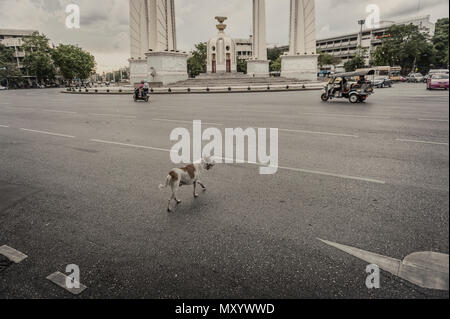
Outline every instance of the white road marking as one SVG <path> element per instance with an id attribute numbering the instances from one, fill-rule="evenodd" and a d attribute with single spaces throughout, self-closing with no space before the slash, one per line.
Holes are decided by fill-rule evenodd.
<path id="1" fill-rule="evenodd" d="M 22 128 L 20 130 L 28 132 L 42 134 L 54 136 L 69 138 L 75 138 L 75 136 L 68 135 L 56 133 L 49 132 L 45 131 L 34 130 Z"/>
<path id="2" fill-rule="evenodd" d="M 4 256 L 14 263 L 19 263 L 25 259 L 29 257 L 28 256 L 19 251 L 12 248 L 8 246 L 5 245 L 0 247 L 0 254 Z"/>
<path id="3" fill-rule="evenodd" d="M 130 147 L 135 148 L 151 150 L 167 152 L 172 152 L 172 151 L 168 149 L 158 148 L 146 146 L 132 144 L 122 143 L 110 141 L 101 140 L 97 139 L 91 139 L 92 142 L 107 144 L 113 145 Z"/>
<path id="4" fill-rule="evenodd" d="M 420 121 L 428 121 L 443 122 L 449 122 L 448 118 L 447 120 L 443 119 L 417 119 Z"/>
<path id="5" fill-rule="evenodd" d="M 284 132 L 301 133 L 308 134 L 325 135 L 334 136 L 347 137 L 358 138 L 358 136 L 356 135 L 343 134 L 337 133 L 321 132 L 311 131 L 299 130 L 283 129 L 279 129 L 279 131 Z"/>
<path id="6" fill-rule="evenodd" d="M 319 175 L 325 176 L 345 179 L 359 181 L 374 183 L 379 184 L 386 184 L 385 181 L 378 180 L 370 178 L 359 177 L 332 173 L 312 170 L 302 169 L 287 167 L 279 166 L 278 169 L 282 170 L 286 170 L 303 173 Z M 92 142 L 121 146 L 150 150 L 166 152 L 170 153 L 174 151 L 168 149 L 158 148 L 146 146 L 131 144 L 109 141 L 102 140 L 96 139 L 91 139 Z M 261 163 L 257 163 L 251 162 L 253 163 L 246 163 L 248 164 L 260 166 L 267 166 Z M 228 158 L 219 158 L 215 157 L 215 159 L 219 159 L 224 162 Z"/>
<path id="7" fill-rule="evenodd" d="M 387 116 L 364 116 L 360 115 L 344 114 L 334 114 L 316 113 L 302 113 L 299 115 L 312 115 L 317 116 L 336 117 L 343 117 L 358 118 L 377 119 L 390 119 L 393 117 Z"/>
<path id="8" fill-rule="evenodd" d="M 319 175 L 338 178 L 347 179 L 351 180 L 367 182 L 379 184 L 387 184 L 385 183 L 387 182 L 370 178 L 352 176 L 332 173 L 320 171 L 304 169 L 294 168 L 290 167 L 278 166 L 277 168 L 280 170 L 285 170 L 303 173 L 310 174 Z M 231 161 L 235 159 L 227 158 L 222 158 L 214 157 L 215 160 L 220 160 L 224 162 L 225 162 L 226 160 Z M 259 163 L 251 162 L 246 163 L 249 164 L 265 167 L 266 165 Z"/>
<path id="9" fill-rule="evenodd" d="M 94 113 L 90 113 L 90 115 L 98 116 L 113 117 L 122 118 L 131 119 L 135 119 L 138 117 L 129 115 L 112 114 L 104 114 Z"/>
<path id="10" fill-rule="evenodd" d="M 67 280 L 67 279 L 71 280 L 71 278 L 62 273 L 58 271 L 46 277 L 49 280 L 60 287 L 75 295 L 78 295 L 82 293 L 87 287 L 84 285 L 76 281 L 73 281 L 73 285 L 78 284 L 77 287 L 79 284 L 79 288 L 68 288 L 66 284 Z"/>
<path id="11" fill-rule="evenodd" d="M 60 113 L 67 114 L 77 114 L 77 112 L 66 111 L 54 110 L 53 110 L 46 109 L 42 111 L 47 112 Z"/>
<path id="12" fill-rule="evenodd" d="M 383 270 L 423 288 L 449 291 L 449 255 L 432 252 L 419 252 L 408 255 L 403 261 L 356 248 L 328 241 L 319 238 L 317 239 L 328 245 L 338 249 L 371 264 L 374 264 Z"/>
<path id="13" fill-rule="evenodd" d="M 156 121 L 169 122 L 180 123 L 184 123 L 193 124 L 193 121 L 174 120 L 168 119 L 158 119 L 156 118 L 151 120 Z M 222 126 L 225 124 L 215 123 L 202 122 L 202 124 L 207 125 L 213 125 Z"/>
<path id="14" fill-rule="evenodd" d="M 396 140 L 401 142 L 418 143 L 425 144 L 440 145 L 449 146 L 449 144 L 447 143 L 436 142 L 426 141 L 415 140 L 401 139 L 396 139 Z"/>
<path id="15" fill-rule="evenodd" d="M 437 97 L 441 98 L 442 97 L 447 97 L 448 99 L 449 95 L 418 95 L 414 96 L 410 95 L 405 95 L 401 97 L 410 98 L 421 98 L 425 97 L 428 98 L 433 97 Z"/>
<path id="16" fill-rule="evenodd" d="M 4 125 L 0 125 L 0 127 L 5 128 L 9 128 L 9 126 Z"/>
<path id="17" fill-rule="evenodd" d="M 344 179 L 360 181 L 373 183 L 380 184 L 386 184 L 386 182 L 384 181 L 374 179 L 370 178 L 360 177 L 345 175 L 326 172 L 311 170 L 294 168 L 290 167 L 284 167 L 280 166 L 279 169 L 292 171 L 310 174 L 320 175 L 324 176 L 340 178 Z"/>

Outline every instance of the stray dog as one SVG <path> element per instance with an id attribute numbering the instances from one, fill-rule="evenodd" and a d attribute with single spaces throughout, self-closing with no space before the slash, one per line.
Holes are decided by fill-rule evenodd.
<path id="1" fill-rule="evenodd" d="M 206 186 L 199 180 L 200 174 L 204 171 L 208 171 L 214 167 L 215 163 L 209 158 L 202 158 L 201 162 L 197 164 L 192 164 L 187 166 L 183 168 L 176 168 L 170 171 L 170 172 L 166 179 L 165 185 L 161 184 L 159 186 L 160 190 L 170 186 L 172 190 L 172 195 L 168 203 L 167 211 L 172 212 L 170 205 L 172 200 L 176 201 L 177 205 L 182 202 L 177 197 L 178 192 L 181 187 L 185 185 L 193 185 L 194 189 L 193 195 L 195 199 L 199 196 L 196 191 L 197 185 L 198 183 L 205 192 Z"/>

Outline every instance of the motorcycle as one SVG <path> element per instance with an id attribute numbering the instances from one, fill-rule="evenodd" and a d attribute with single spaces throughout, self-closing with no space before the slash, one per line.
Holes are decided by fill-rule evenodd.
<path id="1" fill-rule="evenodd" d="M 149 100 L 149 89 L 147 88 L 143 88 L 141 89 L 136 89 L 134 93 L 134 100 L 135 102 L 139 101 L 143 101 L 148 102 Z"/>

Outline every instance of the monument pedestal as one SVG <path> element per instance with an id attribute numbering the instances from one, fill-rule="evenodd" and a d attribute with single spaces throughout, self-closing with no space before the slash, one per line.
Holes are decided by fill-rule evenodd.
<path id="1" fill-rule="evenodd" d="M 247 75 L 251 77 L 269 77 L 269 61 L 261 60 L 248 60 L 247 63 Z"/>
<path id="2" fill-rule="evenodd" d="M 147 62 L 147 75 L 146 80 L 149 82 L 160 82 L 165 85 L 188 79 L 187 66 L 187 54 L 175 52 L 146 52 Z"/>
<path id="3" fill-rule="evenodd" d="M 147 64 L 147 60 L 145 59 L 129 59 L 130 67 L 130 84 L 133 85 L 142 81 L 147 81 L 148 75 Z"/>
<path id="4" fill-rule="evenodd" d="M 284 55 L 281 59 L 282 63 L 281 68 L 281 76 L 288 78 L 294 78 L 303 81 L 317 81 L 318 67 L 318 54 L 310 55 Z"/>

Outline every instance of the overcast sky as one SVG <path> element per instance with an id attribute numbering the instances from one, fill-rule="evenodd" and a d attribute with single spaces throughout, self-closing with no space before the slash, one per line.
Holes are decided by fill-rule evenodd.
<path id="1" fill-rule="evenodd" d="M 95 55 L 99 73 L 127 65 L 129 54 L 129 0 L 0 0 L 0 28 L 36 29 L 47 35 L 55 44 L 64 43 L 77 44 Z M 381 20 L 394 20 L 426 15 L 430 14 L 433 21 L 443 17 L 448 17 L 449 7 L 449 0 L 316 0 L 317 32 L 318 38 L 354 32 L 358 29 L 357 19 L 367 17 L 366 8 L 369 4 L 379 5 L 381 12 Z M 206 41 L 216 33 L 214 17 L 218 15 L 229 16 L 227 33 L 234 37 L 248 37 L 252 32 L 251 28 L 252 0 L 175 0 L 176 4 L 178 48 L 182 50 L 191 50 L 196 42 Z M 267 44 L 288 45 L 289 11 L 289 0 L 266 0 L 267 12 Z M 81 29 L 66 29 L 65 24 L 65 7 L 71 3 L 79 4 L 81 11 Z"/>

